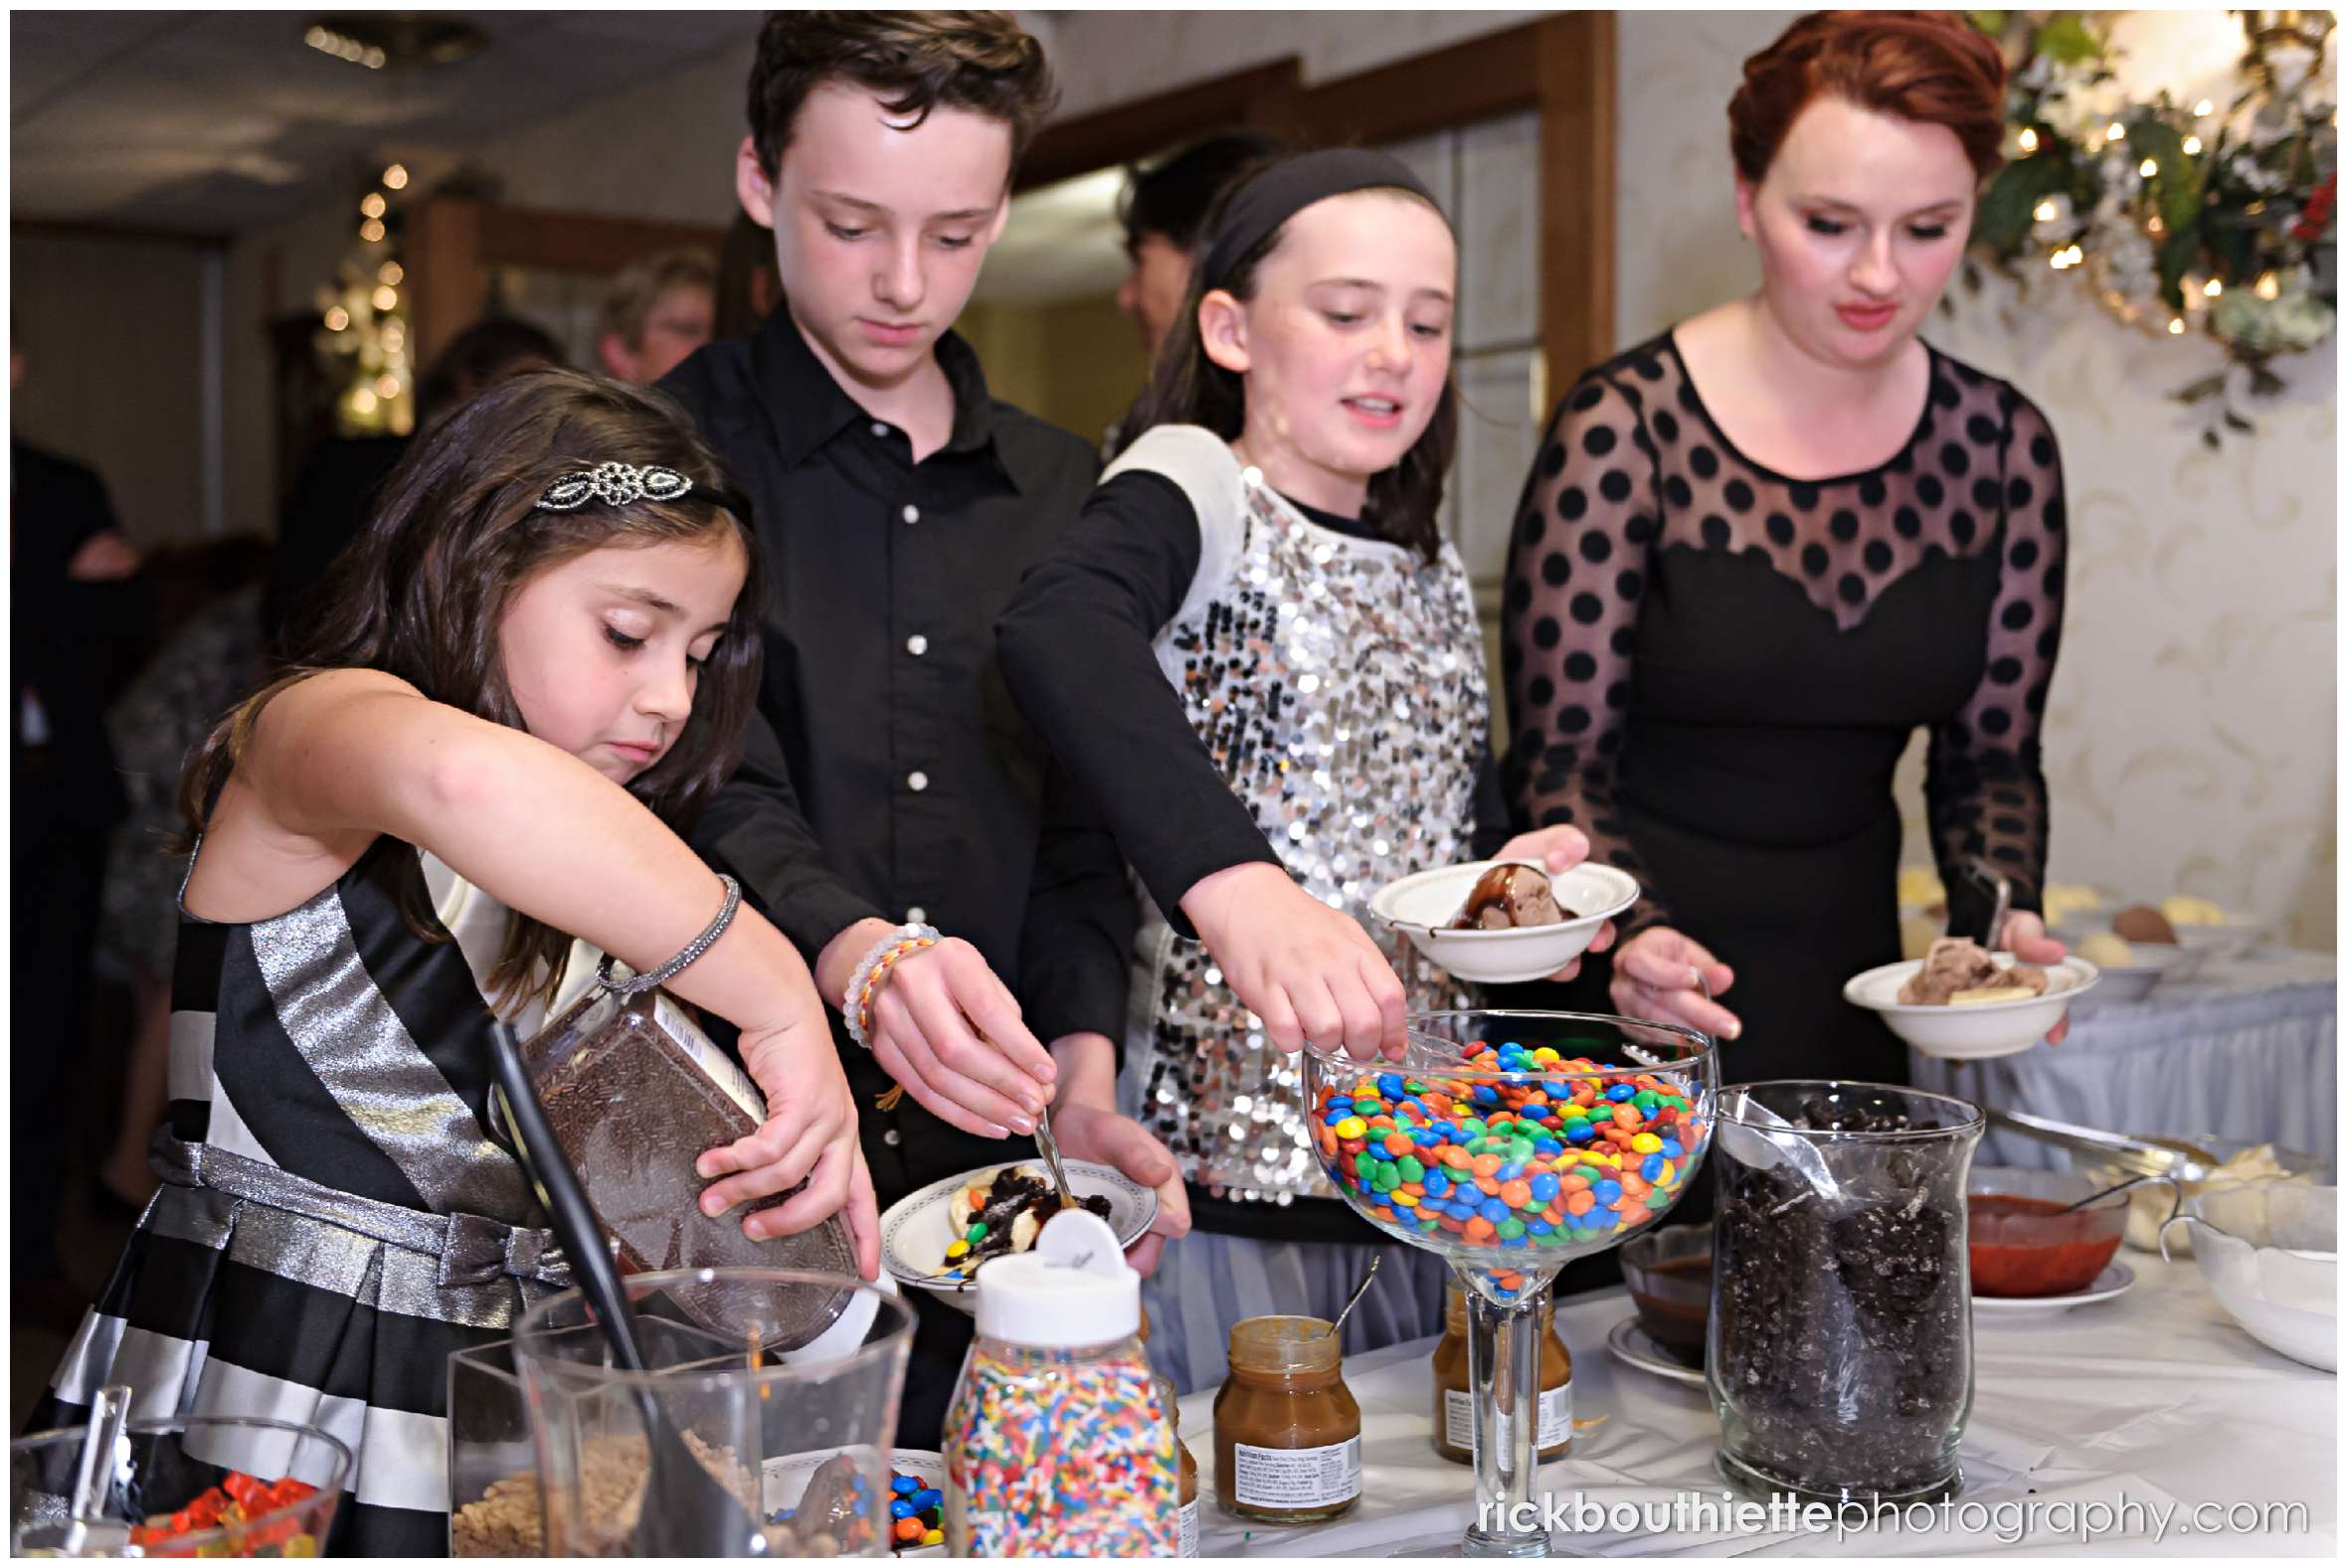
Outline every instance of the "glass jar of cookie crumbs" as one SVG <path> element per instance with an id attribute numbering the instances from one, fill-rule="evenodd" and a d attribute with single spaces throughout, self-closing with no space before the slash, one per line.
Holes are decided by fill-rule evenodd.
<path id="1" fill-rule="evenodd" d="M 1720 1468 L 1747 1494 L 1879 1506 L 1938 1500 L 1961 1486 L 1958 1452 L 1974 1389 L 1966 1190 L 1970 1161 L 1986 1123 L 1978 1107 L 1952 1098 L 1896 1087 L 1824 1080 L 1749 1084 L 1720 1094 L 1713 1152 L 1717 1191 L 1707 1373 L 1721 1431 Z"/>

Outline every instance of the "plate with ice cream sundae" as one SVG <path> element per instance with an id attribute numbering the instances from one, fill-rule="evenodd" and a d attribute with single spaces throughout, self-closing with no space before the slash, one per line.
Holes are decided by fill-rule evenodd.
<path id="1" fill-rule="evenodd" d="M 1408 938 L 1421 954 L 1459 979 L 1488 983 L 1512 983 L 1546 978 L 1585 952 L 1604 923 L 1629 911 L 1640 895 L 1634 879 L 1610 865 L 1586 862 L 1554 874 L 1532 862 L 1481 861 L 1420 872 L 1385 885 L 1369 901 L 1373 915 Z"/>
<path id="2" fill-rule="evenodd" d="M 1935 939 L 1924 957 L 1869 969 L 1850 979 L 1843 988 L 1846 1001 L 1879 1012 L 1896 1035 L 1926 1054 L 1951 1059 L 1979 1059 L 2015 1054 L 2034 1046 L 2066 1016 L 2070 1006 L 2096 983 L 2100 973 L 2092 962 L 2073 957 L 2043 967 L 2018 961 L 2010 953 L 1990 953 L 1966 938 Z"/>
<path id="3" fill-rule="evenodd" d="M 942 1180 L 900 1199 L 881 1216 L 882 1265 L 899 1285 L 930 1293 L 966 1310 L 975 1311 L 974 1280 L 980 1268 L 994 1258 L 1031 1250 L 1042 1227 L 1063 1210 L 1057 1191 L 1040 1161 L 988 1167 Z M 1133 1246 L 1157 1218 L 1157 1193 L 1112 1166 L 1066 1158 L 1062 1163 L 1077 1204 L 1108 1222 L 1124 1248 Z"/>

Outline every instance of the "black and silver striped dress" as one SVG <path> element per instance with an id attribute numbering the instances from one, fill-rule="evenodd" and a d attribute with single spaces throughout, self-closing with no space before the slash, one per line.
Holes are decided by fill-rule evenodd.
<path id="1" fill-rule="evenodd" d="M 448 1531 L 447 1355 L 509 1335 L 521 1311 L 565 1280 L 527 1176 L 487 1132 L 491 1013 L 474 972 L 481 943 L 426 942 L 402 918 L 392 888 L 418 861 L 415 847 L 384 837 L 335 884 L 284 916 L 242 926 L 182 915 L 173 981 L 169 1123 L 155 1143 L 163 1184 L 56 1373 L 32 1428 L 78 1425 L 97 1388 L 120 1381 L 135 1388 L 134 1417 L 192 1413 L 269 1416 L 323 1427 L 351 1449 L 357 1464 L 326 1548 L 329 1554 L 444 1555 Z"/>

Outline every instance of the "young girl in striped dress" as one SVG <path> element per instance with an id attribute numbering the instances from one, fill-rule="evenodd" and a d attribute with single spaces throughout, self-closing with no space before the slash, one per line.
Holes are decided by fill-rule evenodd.
<path id="1" fill-rule="evenodd" d="M 712 1215 L 812 1178 L 802 1196 L 744 1221 L 753 1238 L 797 1233 L 845 1208 L 865 1276 L 877 1272 L 877 1229 L 849 1095 L 815 991 L 795 950 L 675 836 L 733 764 L 758 677 L 758 567 L 747 515 L 679 409 L 659 394 L 554 370 L 510 380 L 455 413 L 402 461 L 368 529 L 343 560 L 290 671 L 234 711 L 189 760 L 181 802 L 194 836 L 175 961 L 169 1118 L 154 1146 L 162 1184 L 53 1379 L 33 1427 L 75 1425 L 103 1385 L 131 1384 L 134 1417 L 194 1413 L 281 1418 L 323 1427 L 356 1457 L 327 1553 L 442 1555 L 447 1545 L 447 1354 L 510 1335 L 519 1312 L 568 1281 L 527 1175 L 489 1131 L 490 1024 L 501 1013 L 526 1032 L 557 994 L 575 938 L 647 971 L 715 925 L 723 934 L 668 983 L 674 994 L 735 1022 L 770 1118 L 754 1134 L 698 1157 Z"/>

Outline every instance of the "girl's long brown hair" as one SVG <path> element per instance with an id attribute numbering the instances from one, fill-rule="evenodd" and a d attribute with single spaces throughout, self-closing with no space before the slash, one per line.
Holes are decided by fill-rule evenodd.
<path id="1" fill-rule="evenodd" d="M 760 680 L 764 572 L 748 512 L 680 406 L 656 391 L 564 369 L 518 375 L 478 395 L 414 443 L 390 476 L 366 530 L 345 550 L 289 633 L 287 670 L 231 712 L 188 759 L 178 800 L 193 843 L 272 697 L 321 670 L 364 667 L 396 675 L 429 699 L 516 729 L 527 729 L 504 676 L 497 632 L 512 595 L 535 575 L 595 549 L 701 540 L 730 530 L 747 554 L 748 574 L 719 641 L 699 674 L 689 719 L 666 754 L 627 787 L 671 827 L 684 831 L 738 763 Z M 592 500 L 574 512 L 541 511 L 536 505 L 556 478 L 608 461 L 668 467 L 692 480 L 691 490 L 671 503 L 642 499 L 619 507 Z M 572 938 L 516 912 L 489 984 L 499 1009 L 534 996 L 552 999 Z M 392 889 L 410 925 L 428 941 L 446 942 L 417 858 L 385 857 Z"/>
<path id="2" fill-rule="evenodd" d="M 1197 424 L 1229 441 L 1243 434 L 1246 408 L 1244 378 L 1211 360 L 1198 325 L 1198 308 L 1208 288 L 1203 267 L 1195 264 L 1212 245 L 1232 192 L 1245 181 L 1242 175 L 1226 183 L 1205 220 L 1192 251 L 1192 277 L 1174 327 L 1154 362 L 1151 381 L 1127 428 L 1117 433 L 1120 451 L 1147 429 L 1166 424 Z M 1455 453 L 1458 424 L 1456 385 L 1448 373 L 1428 426 L 1397 464 L 1370 477 L 1361 518 L 1386 539 L 1417 551 L 1430 563 L 1439 557 L 1442 542 L 1439 515 L 1445 481 Z M 1242 302 L 1253 299 L 1262 262 L 1277 249 L 1288 227 L 1285 223 L 1239 261 L 1220 287 Z M 1394 187 L 1383 193 L 1418 200 L 1412 193 Z"/>

